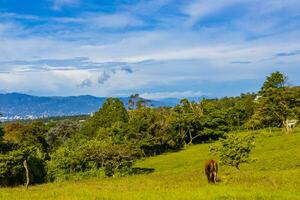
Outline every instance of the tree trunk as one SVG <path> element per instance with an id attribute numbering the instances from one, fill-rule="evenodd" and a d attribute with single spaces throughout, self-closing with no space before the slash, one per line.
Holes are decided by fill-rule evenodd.
<path id="1" fill-rule="evenodd" d="M 293 131 L 292 130 L 288 123 L 288 120 L 284 120 L 286 121 L 283 121 L 284 126 L 286 130 L 286 133 L 289 134 Z"/>
<path id="2" fill-rule="evenodd" d="M 25 169 L 26 175 L 26 182 L 25 183 L 26 189 L 28 189 L 29 181 L 29 173 L 28 166 L 26 158 L 23 162 L 23 165 Z"/>
<path id="3" fill-rule="evenodd" d="M 185 148 L 186 146 L 186 140 L 185 142 L 186 132 L 181 128 L 179 129 L 181 138 L 181 142 L 183 142 Z M 184 133 L 183 134 L 183 132 L 184 132 Z"/>
<path id="4" fill-rule="evenodd" d="M 193 142 L 193 138 L 190 130 L 189 129 L 189 134 L 190 140 L 188 144 L 191 145 Z"/>

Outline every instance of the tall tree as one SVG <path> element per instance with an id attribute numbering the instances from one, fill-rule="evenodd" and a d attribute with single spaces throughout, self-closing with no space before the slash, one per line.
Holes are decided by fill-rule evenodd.
<path id="1" fill-rule="evenodd" d="M 139 96 L 139 94 L 133 94 L 135 95 L 131 95 L 129 100 L 128 103 L 128 109 L 130 110 L 137 109 L 147 106 L 147 105 L 149 102 L 149 100 L 147 100 Z"/>
<path id="2" fill-rule="evenodd" d="M 174 111 L 171 116 L 171 122 L 175 129 L 179 134 L 181 138 L 183 143 L 190 144 L 192 144 L 194 140 L 195 139 L 201 135 L 201 132 L 200 132 L 203 128 L 201 122 L 201 118 L 203 115 L 202 105 L 194 102 L 191 102 L 187 99 L 182 99 L 179 105 L 178 105 L 172 110 Z"/>
<path id="3" fill-rule="evenodd" d="M 61 145 L 68 139 L 80 131 L 81 125 L 75 122 L 75 121 L 70 120 L 66 119 L 68 120 L 63 120 L 58 122 L 55 126 L 50 129 L 49 130 L 46 135 L 47 135 L 46 139 L 49 146 L 50 150 L 56 149 L 57 147 Z"/>
<path id="4" fill-rule="evenodd" d="M 283 88 L 286 84 L 288 79 L 284 74 L 278 71 L 277 71 L 275 72 L 274 72 L 269 76 L 266 79 L 266 80 L 263 85 L 261 89 L 260 93 L 264 93 L 265 92 L 269 89 L 279 88 Z"/>
<path id="5" fill-rule="evenodd" d="M 138 102 L 139 98 L 139 94 L 133 94 L 129 96 L 131 97 L 130 98 L 128 102 L 128 109 L 131 110 L 136 108 L 136 103 Z"/>
<path id="6" fill-rule="evenodd" d="M 99 128 L 107 128 L 111 127 L 114 123 L 119 122 L 124 122 L 124 123 L 128 122 L 129 117 L 126 109 L 122 102 L 117 98 L 108 98 L 99 110 L 99 111 L 94 114 L 92 118 L 88 120 L 88 121 L 85 125 L 82 130 L 85 135 L 90 135 L 90 136 L 94 135 Z"/>
<path id="7" fill-rule="evenodd" d="M 288 134 L 291 130 L 289 127 L 289 120 L 297 118 L 298 112 L 300 105 L 300 96 L 299 87 L 291 87 L 285 85 L 287 79 L 286 76 L 279 72 L 271 73 L 271 76 L 267 77 L 265 82 L 256 101 L 256 106 L 254 115 L 251 118 L 248 124 L 252 125 L 254 127 L 258 128 L 280 126 L 284 126 Z"/>

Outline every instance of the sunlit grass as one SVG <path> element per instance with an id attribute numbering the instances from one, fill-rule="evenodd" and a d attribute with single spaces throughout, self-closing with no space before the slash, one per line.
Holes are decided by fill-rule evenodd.
<path id="1" fill-rule="evenodd" d="M 206 159 L 213 157 L 208 152 L 209 144 L 204 144 L 191 146 L 184 150 L 145 159 L 137 162 L 135 167 L 154 169 L 153 173 L 132 176 L 100 179 L 95 179 L 38 185 L 30 187 L 27 192 L 24 187 L 8 188 L 2 188 L 0 191 L 0 199 L 16 200 L 55 199 L 67 200 L 68 199 L 85 199 L 89 200 L 112 199 L 300 199 L 300 131 L 298 128 L 293 135 L 287 135 L 278 130 L 269 132 L 269 130 L 261 131 L 257 131 L 256 147 L 251 155 L 253 161 L 247 164 L 242 164 L 240 171 L 230 167 L 221 166 L 219 176 L 221 180 L 217 185 L 209 185 L 206 180 L 203 170 L 203 165 Z"/>

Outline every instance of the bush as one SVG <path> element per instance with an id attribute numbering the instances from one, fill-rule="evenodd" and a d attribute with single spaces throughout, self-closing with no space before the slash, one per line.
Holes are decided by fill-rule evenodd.
<path id="1" fill-rule="evenodd" d="M 59 148 L 56 152 L 51 155 L 51 161 L 48 162 L 48 178 L 50 181 L 67 179 L 70 175 L 78 172 L 84 175 L 89 174 L 89 171 L 98 173 L 100 169 L 104 170 L 106 176 L 110 177 L 117 173 L 125 174 L 130 169 L 132 165 L 135 160 L 139 155 L 138 151 L 136 151 L 129 146 L 124 144 L 113 144 L 112 142 L 105 140 L 101 141 L 96 139 L 88 140 L 83 139 L 79 141 L 71 140 L 64 145 Z"/>
<path id="2" fill-rule="evenodd" d="M 225 165 L 232 166 L 236 167 L 238 170 L 241 163 L 244 163 L 249 161 L 249 155 L 254 146 L 254 135 L 239 136 L 235 134 L 227 134 L 225 139 L 220 139 L 220 141 L 210 147 L 210 151 L 213 153 L 217 153 L 219 156 L 221 163 Z"/>
<path id="3" fill-rule="evenodd" d="M 61 145 L 71 137 L 80 131 L 81 127 L 80 124 L 79 124 L 74 121 L 70 120 L 66 119 L 68 120 L 63 120 L 59 122 L 58 122 L 56 126 L 51 128 L 46 134 L 46 140 L 48 144 L 50 149 L 52 150 L 57 148 Z"/>
<path id="4" fill-rule="evenodd" d="M 10 186 L 22 184 L 25 182 L 25 170 L 23 166 L 23 160 L 27 160 L 28 164 L 30 180 L 30 184 L 42 183 L 45 182 L 46 172 L 45 168 L 45 164 L 42 158 L 42 155 L 37 148 L 33 147 L 21 147 L 16 150 L 10 151 L 4 154 L 0 154 L 0 186 Z"/>

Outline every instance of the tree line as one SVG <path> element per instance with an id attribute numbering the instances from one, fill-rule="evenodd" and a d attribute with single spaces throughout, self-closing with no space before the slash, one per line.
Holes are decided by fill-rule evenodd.
<path id="1" fill-rule="evenodd" d="M 235 136 L 227 133 L 239 130 L 259 129 L 271 127 L 284 127 L 288 133 L 292 131 L 288 125 L 290 120 L 300 120 L 300 87 L 287 85 L 287 78 L 281 72 L 274 72 L 267 78 L 259 92 L 243 94 L 237 97 L 227 97 L 216 99 L 204 99 L 199 102 L 192 102 L 187 99 L 182 99 L 178 105 L 174 107 L 153 108 L 148 106 L 146 101 L 137 95 L 131 95 L 128 110 L 118 98 L 108 98 L 98 111 L 84 121 L 76 118 L 48 121 L 34 121 L 29 123 L 15 122 L 0 126 L 0 186 L 12 186 L 26 183 L 26 175 L 23 163 L 27 163 L 30 184 L 37 184 L 46 182 L 73 179 L 79 179 L 87 177 L 122 176 L 136 173 L 132 167 L 135 160 L 160 154 L 167 151 L 176 151 L 188 145 L 209 142 L 215 140 L 222 139 L 222 144 L 227 145 L 223 138 L 227 136 L 235 139 Z M 238 163 L 230 163 L 237 167 Z M 238 141 L 238 138 L 231 141 Z"/>

